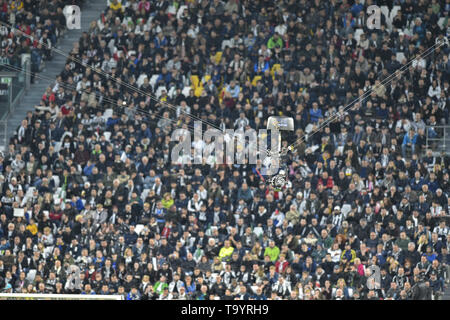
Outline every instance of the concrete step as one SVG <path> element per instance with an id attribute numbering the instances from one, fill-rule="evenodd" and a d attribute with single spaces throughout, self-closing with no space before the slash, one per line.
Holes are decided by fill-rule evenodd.
<path id="1" fill-rule="evenodd" d="M 106 10 L 106 1 L 92 1 L 88 2 L 85 2 L 81 10 L 81 30 L 69 30 L 62 36 L 58 40 L 56 47 L 57 49 L 67 55 L 73 47 L 73 44 L 78 41 L 84 31 L 88 31 L 90 24 L 93 20 L 97 20 L 100 16 L 102 11 Z M 36 78 L 35 83 L 31 84 L 30 88 L 22 98 L 13 112 L 9 116 L 7 120 L 8 129 L 7 130 L 8 137 L 12 136 L 15 130 L 24 118 L 27 111 L 33 110 L 33 106 L 38 104 L 47 87 L 54 83 L 47 80 Z M 51 79 L 55 79 L 63 69 L 66 62 L 67 58 L 61 54 L 55 51 L 52 60 L 45 61 L 45 68 L 39 73 L 46 78 Z M 4 135 L 2 132 L 0 138 Z"/>
<path id="2" fill-rule="evenodd" d="M 446 282 L 443 298 L 442 296 L 442 300 L 450 300 L 450 284 L 447 284 Z"/>

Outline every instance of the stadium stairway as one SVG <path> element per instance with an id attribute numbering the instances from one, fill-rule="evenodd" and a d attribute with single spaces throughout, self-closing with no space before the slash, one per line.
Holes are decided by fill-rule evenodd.
<path id="1" fill-rule="evenodd" d="M 450 300 L 450 284 L 446 283 L 444 293 L 442 297 L 442 300 Z"/>
<path id="2" fill-rule="evenodd" d="M 446 131 L 446 150 L 445 150 L 448 155 L 450 155 L 450 125 Z M 449 299 L 450 301 L 450 298 Z"/>
<path id="3" fill-rule="evenodd" d="M 46 88 L 51 84 L 48 80 L 44 80 L 36 78 L 34 83 L 30 85 L 30 89 L 25 94 L 14 110 L 9 116 L 7 120 L 8 125 L 7 130 L 8 139 L 13 135 L 28 111 L 32 111 L 34 106 L 39 104 L 41 98 L 44 93 Z M 66 54 L 68 54 L 73 47 L 73 44 L 78 41 L 81 36 L 83 31 L 88 31 L 91 22 L 98 19 L 101 13 L 106 7 L 106 1 L 86 1 L 81 10 L 81 29 L 67 30 L 65 34 L 58 41 L 57 48 Z M 56 79 L 57 75 L 63 70 L 67 58 L 58 53 L 54 52 L 52 61 L 46 61 L 44 69 L 38 74 L 46 78 Z"/>

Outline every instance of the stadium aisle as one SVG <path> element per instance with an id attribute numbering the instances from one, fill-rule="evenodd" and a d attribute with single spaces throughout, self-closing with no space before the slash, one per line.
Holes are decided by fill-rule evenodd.
<path id="1" fill-rule="evenodd" d="M 444 294 L 442 298 L 442 300 L 450 300 L 450 287 L 448 284 Z"/>
<path id="2" fill-rule="evenodd" d="M 0 297 L 27 298 L 32 294 L 58 299 L 74 294 L 81 298 L 93 296 L 137 300 L 413 300 L 450 299 L 450 291 L 443 286 L 450 263 L 450 155 L 439 153 L 444 149 L 442 125 L 449 126 L 450 84 L 450 55 L 447 26 L 441 22 L 450 12 L 450 3 L 444 10 L 433 0 L 416 7 L 408 0 L 391 22 L 373 31 L 362 16 L 367 8 L 357 0 L 353 1 L 163 0 L 87 0 L 95 3 L 82 8 L 82 30 L 73 31 L 60 40 L 53 64 L 41 73 L 51 83 L 36 84 L 10 122 L 11 133 L 64 67 L 66 54 L 84 30 L 79 45 L 85 71 L 72 62 L 64 72 L 67 83 L 77 82 L 77 91 L 66 90 L 53 98 L 45 94 L 41 103 L 51 108 L 47 113 L 35 112 L 12 138 L 14 142 L 0 160 Z M 276 149 L 271 134 L 264 135 L 271 149 L 265 166 L 252 156 L 241 164 L 242 151 L 250 151 L 255 129 L 295 129 L 291 136 L 281 138 L 284 150 Z M 207 128 L 247 130 L 248 145 L 220 151 L 218 131 L 210 140 Z M 200 118 L 203 122 L 201 136 L 182 133 L 184 139 L 174 139 L 174 129 L 189 128 Z M 39 18 L 59 9 L 46 0 L 40 0 Z M 278 152 L 281 156 L 278 174 L 270 170 Z M 99 18 L 106 11 L 101 23 L 85 32 L 90 22 Z M 0 44 L 8 43 L 8 33 L 0 31 Z M 33 64 L 37 66 L 42 53 L 33 51 Z M 16 1 L 1 13 L 17 10 Z M 29 9 L 38 0 L 24 0 Z M 282 121 L 273 121 L 275 115 L 282 115 Z M 13 45 L 4 52 L 15 53 Z M 229 144 L 230 133 L 222 136 Z"/>
<path id="3" fill-rule="evenodd" d="M 33 111 L 33 106 L 39 104 L 40 99 L 46 88 L 50 84 L 46 81 L 37 79 L 35 83 L 31 85 L 29 90 L 24 96 L 14 111 L 8 118 L 8 125 L 7 136 L 11 137 L 23 119 L 27 111 Z M 68 54 L 72 48 L 74 42 L 78 41 L 83 31 L 88 30 L 91 22 L 99 18 L 99 14 L 104 8 L 106 4 L 102 1 L 95 1 L 85 3 L 81 11 L 81 30 L 67 30 L 66 34 L 58 40 L 58 49 Z M 54 54 L 53 60 L 47 61 L 44 70 L 40 73 L 47 78 L 56 79 L 57 75 L 63 70 L 66 59 L 65 57 L 59 54 Z"/>

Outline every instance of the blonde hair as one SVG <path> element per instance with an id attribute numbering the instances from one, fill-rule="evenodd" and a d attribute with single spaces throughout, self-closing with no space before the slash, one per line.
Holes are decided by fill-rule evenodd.
<path id="1" fill-rule="evenodd" d="M 342 282 L 345 287 L 346 285 L 346 283 L 344 278 L 339 278 L 337 282 L 337 286 L 339 286 Z"/>
<path id="2" fill-rule="evenodd" d="M 392 259 L 390 263 L 389 270 L 390 271 L 392 271 L 398 266 L 399 262 L 394 259 Z"/>
<path id="3" fill-rule="evenodd" d="M 418 242 L 420 243 L 427 244 L 428 242 L 428 240 L 425 234 L 422 234 L 419 238 Z"/>
<path id="4" fill-rule="evenodd" d="M 129 256 L 133 256 L 133 252 L 131 248 L 129 247 L 127 248 L 126 248 L 124 252 L 124 256 L 128 257 L 128 252 L 131 252 L 131 255 Z"/>

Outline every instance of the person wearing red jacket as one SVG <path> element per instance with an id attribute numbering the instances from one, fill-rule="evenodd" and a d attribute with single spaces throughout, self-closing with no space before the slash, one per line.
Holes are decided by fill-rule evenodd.
<path id="1" fill-rule="evenodd" d="M 56 101 L 55 100 L 55 95 L 52 91 L 51 87 L 48 87 L 45 92 L 41 98 L 41 100 L 42 100 L 48 104 L 48 103 Z"/>
<path id="2" fill-rule="evenodd" d="M 0 0 L 0 17 L 6 17 L 7 11 L 8 13 L 8 8 L 7 1 L 5 0 Z"/>
<path id="3" fill-rule="evenodd" d="M 279 259 L 275 264 L 276 272 L 280 273 L 280 274 L 284 273 L 287 268 L 289 264 L 289 263 L 286 259 L 285 254 L 280 254 Z"/>
<path id="4" fill-rule="evenodd" d="M 334 185 L 334 182 L 332 177 L 328 175 L 328 173 L 327 171 L 323 171 L 322 175 L 318 180 L 317 186 L 318 185 L 323 185 L 325 189 L 332 189 Z"/>
<path id="5" fill-rule="evenodd" d="M 55 204 L 53 210 L 52 209 L 49 215 L 49 218 L 54 222 L 59 222 L 61 220 L 63 212 L 62 211 L 60 207 L 60 204 Z"/>

